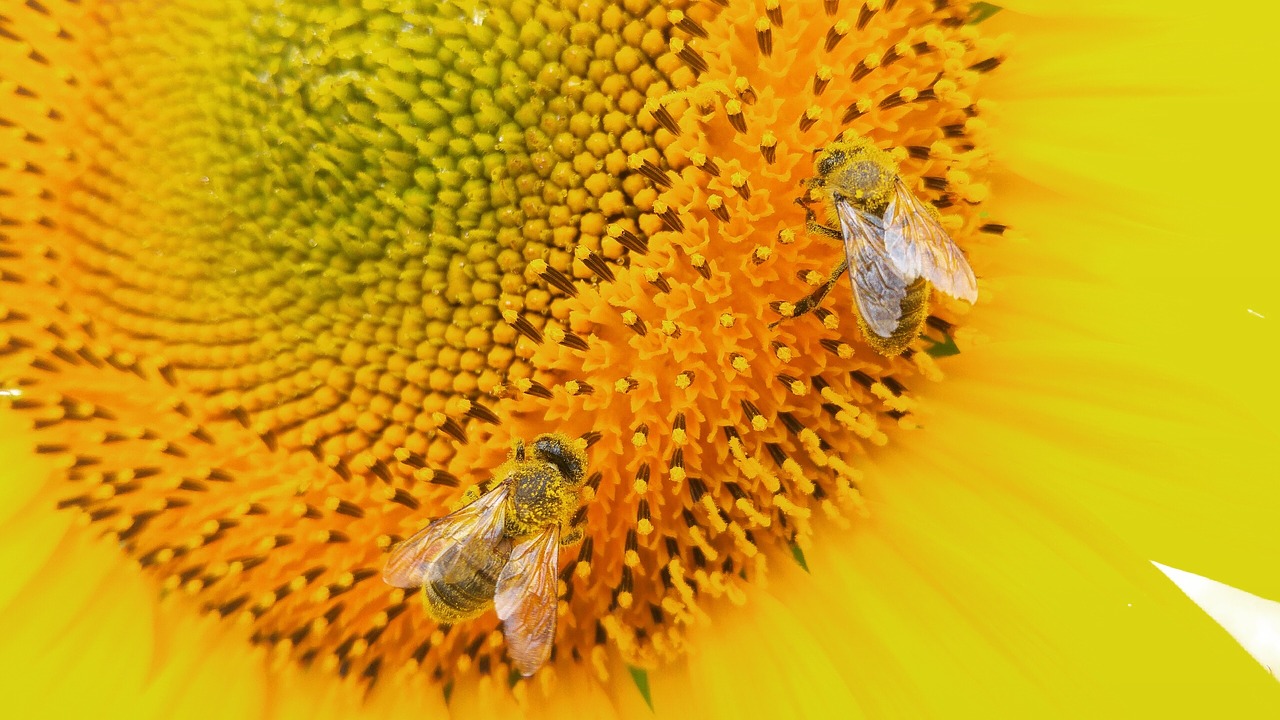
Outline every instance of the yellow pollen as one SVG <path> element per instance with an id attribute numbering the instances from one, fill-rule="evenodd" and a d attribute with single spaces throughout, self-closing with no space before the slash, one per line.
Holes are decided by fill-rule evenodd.
<path id="1" fill-rule="evenodd" d="M 964 7 L 899 2 L 625 3 L 485 3 L 483 16 L 460 18 L 451 4 L 279 0 L 264 17 L 252 3 L 226 2 L 208 22 L 192 22 L 187 4 L 116 4 L 89 25 L 75 2 L 10 13 L 0 40 L 12 103 L 0 103 L 0 211 L 7 245 L 22 251 L 0 285 L 0 369 L 24 395 L 3 401 L 28 420 L 59 478 L 60 502 L 139 565 L 157 587 L 190 594 L 192 607 L 238 625 L 279 664 L 292 659 L 370 686 L 386 675 L 444 686 L 472 681 L 505 693 L 512 668 L 501 625 L 492 612 L 442 628 L 422 607 L 421 593 L 381 582 L 387 553 L 423 526 L 479 497 L 510 469 L 514 438 L 559 430 L 589 450 L 578 511 L 584 539 L 559 549 L 558 671 L 582 664 L 604 679 L 620 664 L 657 668 L 682 656 L 687 626 L 715 612 L 714 596 L 736 601 L 795 545 L 809 547 L 813 512 L 856 523 L 868 510 L 856 483 L 892 427 L 915 428 L 949 359 L 928 353 L 943 338 L 965 353 L 982 336 L 966 324 L 967 303 L 932 293 L 922 333 L 892 357 L 869 351 L 847 276 L 816 298 L 844 257 L 832 195 L 817 182 L 815 150 L 861 141 L 885 159 L 882 181 L 900 178 L 976 264 L 999 234 L 982 206 L 992 193 L 984 78 L 1002 61 L 1002 45 L 964 22 Z M 546 667 L 509 691 L 531 701 L 530 682 L 553 683 Z M 889 190 L 858 190 L 871 213 Z"/>

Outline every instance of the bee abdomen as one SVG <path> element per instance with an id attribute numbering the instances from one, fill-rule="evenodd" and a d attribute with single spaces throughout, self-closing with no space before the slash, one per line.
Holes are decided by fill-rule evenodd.
<path id="1" fill-rule="evenodd" d="M 429 577 L 423 587 L 424 604 L 431 615 L 440 622 L 451 623 L 472 618 L 484 612 L 492 602 L 498 578 L 508 559 L 509 548 L 498 548 L 482 556 L 460 557 L 452 566 L 448 578 Z"/>
<path id="2" fill-rule="evenodd" d="M 931 291 L 931 285 L 923 278 L 918 278 L 907 287 L 905 296 L 900 305 L 901 313 L 898 325 L 889 337 L 880 337 L 859 316 L 858 323 L 868 344 L 879 353 L 886 356 L 896 356 L 902 353 L 919 334 L 928 316 L 928 301 Z"/>

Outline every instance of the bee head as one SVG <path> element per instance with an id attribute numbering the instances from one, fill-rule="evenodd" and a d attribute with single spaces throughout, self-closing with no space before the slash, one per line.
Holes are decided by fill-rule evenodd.
<path id="1" fill-rule="evenodd" d="M 816 170 L 819 177 L 824 177 L 830 174 L 846 161 L 847 157 L 843 150 L 839 149 L 830 149 L 821 152 L 816 164 Z"/>
<path id="2" fill-rule="evenodd" d="M 877 148 L 868 140 L 861 138 L 845 138 L 829 145 L 820 152 L 815 163 L 815 170 L 819 180 L 815 185 L 824 188 L 835 198 L 856 202 L 865 209 L 881 207 L 891 196 L 897 176 L 897 164 L 890 154 Z"/>
<path id="3" fill-rule="evenodd" d="M 531 451 L 535 459 L 551 463 L 574 487 L 584 482 L 587 464 L 586 454 L 579 443 L 560 433 L 538 435 L 533 441 Z"/>

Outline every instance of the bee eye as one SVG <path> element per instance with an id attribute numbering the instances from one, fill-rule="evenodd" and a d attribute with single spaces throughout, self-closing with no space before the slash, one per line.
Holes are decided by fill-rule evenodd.
<path id="1" fill-rule="evenodd" d="M 832 152 L 825 157 L 819 162 L 818 167 L 819 173 L 824 175 L 831 172 L 846 158 L 842 152 Z"/>
<path id="2" fill-rule="evenodd" d="M 575 483 L 580 482 L 585 474 L 585 468 L 582 457 L 563 441 L 564 439 L 549 435 L 544 435 L 536 438 L 533 444 L 536 455 L 540 458 L 554 465 L 566 478 Z"/>

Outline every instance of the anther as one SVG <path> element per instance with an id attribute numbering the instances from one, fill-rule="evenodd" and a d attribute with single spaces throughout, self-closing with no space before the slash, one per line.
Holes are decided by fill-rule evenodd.
<path id="1" fill-rule="evenodd" d="M 536 344 L 541 344 L 543 337 L 540 331 L 535 328 L 529 321 L 515 311 L 510 309 L 503 311 L 502 315 L 504 320 L 518 332 L 531 340 Z"/>
<path id="2" fill-rule="evenodd" d="M 765 5 L 766 15 L 773 26 L 781 28 L 783 25 L 783 17 L 780 5 L 779 0 L 766 0 Z"/>
<path id="3" fill-rule="evenodd" d="M 825 65 L 819 67 L 814 76 L 813 81 L 813 89 L 812 91 L 815 96 L 819 96 L 823 93 L 833 76 L 833 72 L 830 67 Z"/>
<path id="4" fill-rule="evenodd" d="M 628 159 L 628 167 L 632 170 L 639 172 L 663 189 L 669 188 L 672 183 L 670 179 L 663 170 L 638 154 L 632 154 Z"/>
<path id="5" fill-rule="evenodd" d="M 634 529 L 628 529 L 624 546 L 624 557 L 623 561 L 626 566 L 633 568 L 639 565 L 640 561 L 638 550 L 638 537 Z"/>
<path id="6" fill-rule="evenodd" d="M 791 376 L 784 374 L 780 374 L 775 377 L 794 395 L 797 396 L 805 396 L 808 392 L 808 387 L 801 381 Z"/>
<path id="7" fill-rule="evenodd" d="M 739 172 L 733 174 L 730 179 L 730 184 L 743 200 L 749 200 L 751 196 L 750 188 L 748 182 L 748 176 L 744 173 Z"/>
<path id="8" fill-rule="evenodd" d="M 633 482 L 633 489 L 639 496 L 647 493 L 649 487 L 650 471 L 649 465 L 647 463 L 640 466 Z"/>
<path id="9" fill-rule="evenodd" d="M 696 376 L 693 370 L 685 370 L 677 375 L 674 381 L 675 386 L 679 389 L 688 389 L 692 384 Z"/>
<path id="10" fill-rule="evenodd" d="M 684 481 L 686 474 L 684 467 L 684 457 L 683 448 L 677 447 L 673 453 L 669 465 L 669 474 L 672 480 L 678 483 Z"/>
<path id="11" fill-rule="evenodd" d="M 814 314 L 818 318 L 825 328 L 832 330 L 838 329 L 839 323 L 838 315 L 824 308 L 819 307 L 814 310 Z"/>
<path id="12" fill-rule="evenodd" d="M 992 57 L 973 64 L 968 67 L 969 70 L 981 73 L 986 73 L 998 67 L 1003 61 L 1001 58 Z"/>
<path id="13" fill-rule="evenodd" d="M 649 504 L 647 499 L 641 498 L 637 505 L 637 523 L 636 528 L 638 533 L 642 536 L 646 536 L 652 533 L 654 529 L 651 519 Z"/>
<path id="14" fill-rule="evenodd" d="M 665 293 L 670 292 L 671 287 L 668 281 L 657 271 L 651 268 L 646 268 L 644 272 L 645 281 L 656 287 L 660 292 Z"/>
<path id="15" fill-rule="evenodd" d="M 588 249 L 584 246 L 578 246 L 575 250 L 574 254 L 576 259 L 580 261 L 590 270 L 601 279 L 607 282 L 613 282 L 615 277 L 606 260 L 597 253 Z"/>
<path id="16" fill-rule="evenodd" d="M 627 310 L 622 313 L 622 323 L 631 329 L 641 336 L 647 335 L 647 327 L 643 320 L 633 310 Z"/>
<path id="17" fill-rule="evenodd" d="M 761 153 L 766 162 L 770 164 L 775 163 L 776 155 L 777 137 L 770 131 L 765 131 L 761 138 L 760 145 Z"/>
<path id="18" fill-rule="evenodd" d="M 833 25 L 829 30 L 826 37 L 824 48 L 826 52 L 831 52 L 848 33 L 850 29 L 849 23 L 845 20 L 840 20 Z"/>
<path id="19" fill-rule="evenodd" d="M 731 219 L 727 208 L 725 207 L 723 198 L 715 193 L 707 197 L 706 203 L 707 207 L 715 217 L 723 222 L 727 222 Z"/>
<path id="20" fill-rule="evenodd" d="M 854 353 L 853 348 L 845 342 L 833 340 L 828 338 L 820 341 L 822 347 L 841 359 L 848 359 L 852 357 Z"/>
<path id="21" fill-rule="evenodd" d="M 542 259 L 535 259 L 529 263 L 529 269 L 540 276 L 551 285 L 571 297 L 576 297 L 578 290 L 573 281 L 557 269 L 551 266 Z"/>
<path id="22" fill-rule="evenodd" d="M 481 421 L 490 424 L 496 425 L 500 424 L 500 419 L 493 411 L 473 401 L 472 400 L 470 408 L 466 412 L 467 416 Z"/>
<path id="23" fill-rule="evenodd" d="M 689 154 L 689 161 L 696 167 L 706 172 L 713 177 L 719 177 L 720 171 L 714 160 L 709 158 L 703 153 L 698 151 L 694 151 Z"/>
<path id="24" fill-rule="evenodd" d="M 671 114 L 662 103 L 659 99 L 651 99 L 646 102 L 645 107 L 650 113 L 663 127 L 674 135 L 680 135 L 680 130 L 679 125 Z"/>
<path id="25" fill-rule="evenodd" d="M 861 8 L 856 24 L 856 28 L 859 30 L 863 30 L 872 17 L 876 14 L 877 10 L 870 7 L 870 2 Z"/>
<path id="26" fill-rule="evenodd" d="M 669 44 L 671 51 L 687 64 L 696 75 L 700 75 L 708 69 L 708 64 L 704 58 L 689 44 L 679 38 L 672 38 Z"/>
<path id="27" fill-rule="evenodd" d="M 437 427 L 452 437 L 460 443 L 467 444 L 467 440 L 464 432 L 455 420 L 446 416 L 442 413 L 433 413 L 433 418 L 437 423 Z"/>
<path id="28" fill-rule="evenodd" d="M 821 107 L 814 105 L 806 109 L 799 122 L 799 128 L 802 132 L 810 129 L 818 120 L 821 116 Z"/>
<path id="29" fill-rule="evenodd" d="M 842 122 L 846 124 L 851 122 L 866 113 L 871 108 L 870 101 L 864 98 L 853 103 L 848 106 L 842 118 Z"/>
<path id="30" fill-rule="evenodd" d="M 697 23 L 679 10 L 673 10 L 667 13 L 667 20 L 673 25 L 695 36 L 703 38 L 709 37 L 707 31 Z"/>
<path id="31" fill-rule="evenodd" d="M 756 36 L 759 49 L 764 56 L 771 56 L 773 45 L 772 27 L 768 17 L 761 17 L 755 23 Z"/>
<path id="32" fill-rule="evenodd" d="M 684 230 L 683 222 L 680 219 L 677 212 L 664 201 L 659 200 L 654 202 L 653 207 L 654 214 L 657 214 L 669 230 L 679 232 Z"/>
<path id="33" fill-rule="evenodd" d="M 550 390 L 536 380 L 529 379 L 525 379 L 523 391 L 531 396 L 543 398 L 551 398 L 552 394 Z M 585 347 L 585 342 L 582 343 Z"/>
<path id="34" fill-rule="evenodd" d="M 633 252 L 645 256 L 648 252 L 648 242 L 616 223 L 612 223 L 605 229 L 608 235 Z"/>
<path id="35" fill-rule="evenodd" d="M 752 428 L 757 431 L 762 431 L 768 427 L 768 422 L 753 403 L 744 399 L 739 402 Z"/>
<path id="36" fill-rule="evenodd" d="M 709 279 L 711 275 L 711 270 L 708 262 L 705 256 L 699 253 L 695 253 L 689 256 L 690 263 L 701 276 L 705 279 Z"/>
<path id="37" fill-rule="evenodd" d="M 548 325 L 547 330 L 547 337 L 558 344 L 577 350 L 584 351 L 589 349 L 588 342 L 570 330 L 566 330 L 556 325 Z"/>
<path id="38" fill-rule="evenodd" d="M 364 516 L 364 511 L 358 506 L 348 501 L 335 497 L 330 497 L 325 502 L 326 509 L 335 513 L 351 517 L 360 518 Z"/>
<path id="39" fill-rule="evenodd" d="M 741 101 L 735 99 L 725 102 L 725 111 L 732 127 L 739 132 L 744 133 L 747 131 L 747 125 L 744 117 L 742 113 L 742 105 Z"/>
<path id="40" fill-rule="evenodd" d="M 416 510 L 419 506 L 418 501 L 403 488 L 386 488 L 385 493 L 386 501 L 399 504 L 412 510 Z"/>

